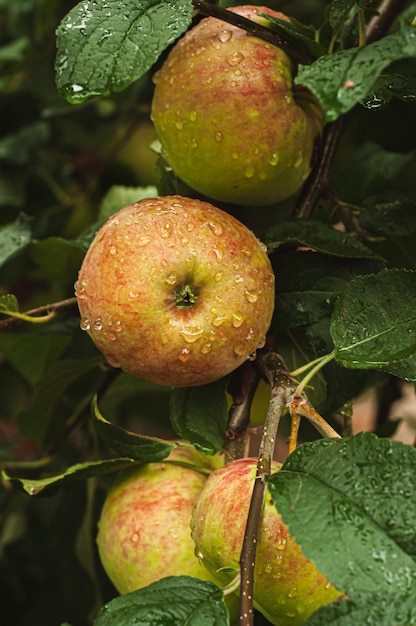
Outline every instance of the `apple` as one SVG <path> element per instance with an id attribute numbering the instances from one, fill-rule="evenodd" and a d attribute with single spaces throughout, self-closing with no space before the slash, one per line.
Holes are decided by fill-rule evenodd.
<path id="1" fill-rule="evenodd" d="M 337 599 L 342 595 L 315 566 L 312 562 L 306 559 L 298 545 L 290 535 L 267 492 L 258 540 L 254 578 L 254 605 L 273 624 L 280 626 L 300 626 L 320 607 Z M 211 473 L 200 492 L 193 511 L 191 524 L 192 534 L 198 555 L 205 566 L 226 585 L 239 571 L 239 561 L 256 470 L 257 459 L 245 458 L 234 461 Z M 273 471 L 280 470 L 280 464 L 273 461 Z M 231 568 L 231 572 L 224 570 L 220 568 Z"/>
<path id="2" fill-rule="evenodd" d="M 269 205 L 283 200 L 297 192 L 309 174 L 314 146 L 321 136 L 323 121 L 322 109 L 314 95 L 303 87 L 293 88 L 293 63 L 284 51 L 232 25 L 216 18 L 207 17 L 187 32 L 174 46 L 163 65 L 154 75 L 155 88 L 152 104 L 152 118 L 168 163 L 179 177 L 191 187 L 208 197 L 216 200 L 244 205 Z M 247 5 L 228 9 L 252 20 L 267 25 L 268 21 L 257 14 L 264 13 L 287 20 L 284 15 L 267 7 Z"/>
<path id="3" fill-rule="evenodd" d="M 186 575 L 212 581 L 216 578 L 203 566 L 195 555 L 190 529 L 191 513 L 198 493 L 206 480 L 208 473 L 222 464 L 220 456 L 208 457 L 194 448 L 174 447 L 166 461 L 135 466 L 121 472 L 109 490 L 102 509 L 98 527 L 97 542 L 101 564 L 119 593 L 124 594 L 146 586 L 165 576 Z"/>
<path id="4" fill-rule="evenodd" d="M 97 233 L 82 263 L 76 288 L 81 324 L 111 364 L 151 382 L 172 386 L 197 386 L 217 380 L 235 369 L 264 343 L 274 308 L 274 275 L 265 247 L 247 227 L 234 217 L 206 202 L 178 196 L 166 196 L 143 200 L 123 208 L 108 220 Z"/>

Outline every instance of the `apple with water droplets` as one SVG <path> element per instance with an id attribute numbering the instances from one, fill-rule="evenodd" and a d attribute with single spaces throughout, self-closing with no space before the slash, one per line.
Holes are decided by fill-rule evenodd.
<path id="1" fill-rule="evenodd" d="M 214 580 L 214 576 L 203 566 L 195 555 L 190 529 L 191 512 L 197 496 L 209 473 L 223 464 L 220 455 L 209 457 L 193 448 L 178 446 L 172 450 L 167 460 L 132 467 L 121 471 L 108 491 L 99 519 L 97 541 L 100 559 L 104 569 L 119 593 L 124 594 L 146 586 L 166 576 L 187 575 L 207 580 Z"/>
<path id="2" fill-rule="evenodd" d="M 310 172 L 315 143 L 320 139 L 323 123 L 322 109 L 314 95 L 302 86 L 293 86 L 294 64 L 284 51 L 237 27 L 216 18 L 207 17 L 187 32 L 174 46 L 163 65 L 154 75 L 155 88 L 152 104 L 152 117 L 167 161 L 177 175 L 191 187 L 208 197 L 216 200 L 244 205 L 268 205 L 284 200 L 298 191 Z M 248 5 L 228 9 L 263 25 L 271 24 L 260 13 L 286 19 L 284 15 L 265 7 Z"/>
<path id="3" fill-rule="evenodd" d="M 262 513 L 261 525 L 257 543 L 256 562 L 254 576 L 254 605 L 275 626 L 300 626 L 320 607 L 340 598 L 343 594 L 330 584 L 328 580 L 303 553 L 288 531 L 270 498 L 267 490 Z M 239 562 L 252 491 L 256 474 L 257 459 L 245 458 L 230 463 L 212 472 L 199 493 L 193 512 L 191 526 L 197 553 L 204 565 L 225 584 L 234 578 L 239 570 Z M 278 471 L 282 465 L 273 461 L 273 471 Z"/>
<path id="4" fill-rule="evenodd" d="M 88 250 L 81 267 L 76 287 L 77 300 L 81 316 L 81 326 L 112 365 L 144 379 L 161 385 L 185 387 L 205 384 L 219 379 L 234 370 L 264 343 L 274 308 L 274 276 L 265 245 L 238 219 L 206 202 L 178 196 L 166 196 L 144 200 L 125 207 L 112 216 L 98 231 Z"/>

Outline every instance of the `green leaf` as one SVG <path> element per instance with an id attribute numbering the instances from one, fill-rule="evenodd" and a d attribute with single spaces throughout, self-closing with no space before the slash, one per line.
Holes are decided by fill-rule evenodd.
<path id="1" fill-rule="evenodd" d="M 105 419 L 99 411 L 95 397 L 93 404 L 93 408 L 94 414 L 97 420 L 97 426 L 98 432 L 107 445 L 119 454 L 144 463 L 157 462 L 162 460 L 167 457 L 175 445 L 157 437 L 139 435 L 113 424 Z"/>
<path id="2" fill-rule="evenodd" d="M 55 66 L 57 87 L 66 99 L 72 103 L 79 103 L 98 95 L 104 96 L 124 89 L 133 82 L 137 80 L 153 65 L 165 48 L 176 40 L 190 25 L 194 7 L 190 0 L 140 0 L 109 0 L 100 3 L 95 0 L 85 0 L 76 5 L 63 20 L 57 30 L 57 54 Z"/>
<path id="3" fill-rule="evenodd" d="M 102 220 L 107 219 L 122 208 L 128 205 L 146 198 L 153 198 L 159 195 L 156 187 L 152 186 L 142 187 L 130 187 L 119 185 L 113 185 L 104 197 L 101 203 L 98 217 Z"/>
<path id="4" fill-rule="evenodd" d="M 136 463 L 133 459 L 127 458 L 114 458 L 116 459 L 103 460 L 76 464 L 68 468 L 63 472 L 59 474 L 45 478 L 36 480 L 13 476 L 9 476 L 6 472 L 2 472 L 4 478 L 16 485 L 20 486 L 30 495 L 37 495 L 45 490 L 55 488 L 64 484 L 78 480 L 82 480 L 118 471 L 124 468 Z"/>
<path id="5" fill-rule="evenodd" d="M 30 163 L 35 157 L 40 145 L 44 144 L 49 139 L 50 133 L 49 125 L 44 121 L 38 121 L 20 129 L 19 131 L 7 136 L 0 140 L 0 160 L 3 159 L 19 165 Z"/>
<path id="6" fill-rule="evenodd" d="M 335 305 L 330 329 L 335 348 L 335 359 L 345 367 L 383 369 L 392 363 L 408 358 L 416 352 L 416 271 L 394 270 L 383 270 L 375 275 L 364 276 L 356 278 L 346 285 Z"/>
<path id="7" fill-rule="evenodd" d="M 402 30 L 386 36 L 380 40 L 365 46 L 344 50 L 322 57 L 309 66 L 301 66 L 295 79 L 295 83 L 307 86 L 319 99 L 325 114 L 325 121 L 330 122 L 335 120 L 341 115 L 347 112 L 363 99 L 367 98 L 378 78 L 385 68 L 395 61 L 408 57 L 413 57 L 416 53 L 416 28 L 409 23 L 403 25 Z"/>
<path id="8" fill-rule="evenodd" d="M 77 380 L 83 377 L 92 375 L 93 370 L 98 369 L 104 359 L 100 356 L 87 358 L 89 359 L 73 358 L 68 358 L 52 362 L 35 389 L 31 408 L 24 412 L 19 418 L 24 427 L 25 434 L 35 441 L 39 447 L 43 445 L 51 420 L 53 420 L 56 407 L 61 398 L 63 393 Z"/>
<path id="9" fill-rule="evenodd" d="M 377 624 L 377 626 L 416 626 L 416 595 L 413 591 L 409 594 L 379 593 L 356 592 L 347 598 L 342 598 L 339 602 L 328 605 L 319 610 L 306 622 L 305 626 L 341 626 L 357 626 L 357 624 Z"/>
<path id="10" fill-rule="evenodd" d="M 350 260 L 336 259 L 315 252 L 305 251 L 297 251 L 277 256 L 272 263 L 276 274 L 280 278 L 276 282 L 276 302 L 273 323 L 273 329 L 282 330 L 316 322 L 327 316 L 331 315 L 335 300 L 346 284 L 357 275 L 370 273 L 381 269 L 379 262 L 364 260 Z"/>
<path id="11" fill-rule="evenodd" d="M 73 282 L 76 277 L 85 254 L 85 250 L 75 242 L 69 241 L 61 237 L 51 237 L 42 241 L 32 243 L 30 250 L 31 257 L 38 265 L 42 267 L 49 276 L 65 283 L 69 282 Z"/>
<path id="12" fill-rule="evenodd" d="M 288 457 L 281 470 L 269 479 L 269 487 L 272 498 L 291 534 L 299 544 L 307 558 L 312 560 L 337 588 L 351 594 L 356 592 L 398 594 L 404 595 L 414 593 L 416 577 L 416 535 L 413 521 L 416 514 L 416 492 L 414 488 L 414 476 L 416 465 L 416 450 L 411 446 L 385 439 L 380 439 L 370 433 L 362 433 L 340 440 L 321 440 L 304 444 Z"/>
<path id="13" fill-rule="evenodd" d="M 361 226 L 369 232 L 379 236 L 392 237 L 405 236 L 416 232 L 416 201 L 410 198 L 406 198 L 401 196 L 374 196 L 366 199 L 361 205 L 364 210 L 359 213 L 359 221 Z"/>
<path id="14" fill-rule="evenodd" d="M 213 383 L 198 387 L 173 389 L 170 405 L 171 411 L 171 422 L 178 435 L 191 442 L 198 448 L 207 454 L 212 454 L 222 449 L 224 442 L 225 430 L 228 417 L 228 409 L 225 391 L 226 381 L 222 379 Z"/>
<path id="15" fill-rule="evenodd" d="M 370 94 L 362 102 L 363 106 L 371 110 L 380 109 L 386 106 L 391 100 L 394 97 L 404 101 L 413 101 L 416 97 L 416 60 L 405 58 L 390 65 L 377 80 Z"/>
<path id="16" fill-rule="evenodd" d="M 326 49 L 315 40 L 316 33 L 315 28 L 307 27 L 293 18 L 290 18 L 290 22 L 270 15 L 265 13 L 262 13 L 260 8 L 259 15 L 265 17 L 270 23 L 270 28 L 280 34 L 285 39 L 296 45 L 302 50 L 306 52 L 314 58 L 318 58 L 326 53 Z"/>
<path id="17" fill-rule="evenodd" d="M 117 597 L 103 607 L 94 622 L 94 626 L 130 626 L 134 624 L 143 624 L 143 626 L 196 626 L 229 626 L 228 610 L 223 600 L 223 592 L 213 583 L 187 576 L 165 577 L 143 589 Z"/>
<path id="18" fill-rule="evenodd" d="M 24 248 L 30 243 L 31 237 L 31 227 L 30 229 L 31 219 L 25 214 L 21 212 L 15 221 L 0 228 L 0 266 L 16 253 Z"/>
<path id="19" fill-rule="evenodd" d="M 306 246 L 325 254 L 349 258 L 379 258 L 378 255 L 348 234 L 344 232 L 339 231 L 332 227 L 319 221 L 311 220 L 298 220 L 296 221 L 282 221 L 272 226 L 266 233 L 266 243 L 269 248 L 276 249 L 289 244 Z"/>

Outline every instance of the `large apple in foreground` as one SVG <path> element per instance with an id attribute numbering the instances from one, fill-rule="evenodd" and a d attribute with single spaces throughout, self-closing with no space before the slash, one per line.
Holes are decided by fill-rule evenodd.
<path id="1" fill-rule="evenodd" d="M 330 584 L 327 578 L 318 571 L 313 563 L 308 561 L 288 531 L 270 498 L 266 496 L 257 547 L 254 581 L 254 605 L 276 626 L 300 626 L 320 607 L 339 598 L 343 594 Z M 231 579 L 239 569 L 239 561 L 256 470 L 257 459 L 245 458 L 233 462 L 215 471 L 209 476 L 198 497 L 192 516 L 192 536 L 203 564 L 217 576 L 223 576 L 223 584 Z M 219 573 L 220 568 L 233 568 L 235 573 Z M 272 471 L 277 471 L 281 464 L 275 463 Z"/>
<path id="2" fill-rule="evenodd" d="M 76 289 L 82 325 L 111 364 L 149 381 L 170 386 L 192 386 L 205 384 L 225 376 L 237 367 L 264 342 L 274 309 L 274 276 L 265 247 L 246 226 L 230 215 L 208 203 L 177 196 L 167 196 L 141 201 L 123 208 L 106 222 L 97 233 L 82 263 Z"/>
<path id="3" fill-rule="evenodd" d="M 247 205 L 267 205 L 283 200 L 298 191 L 310 172 L 314 145 L 322 130 L 322 110 L 314 95 L 305 88 L 292 88 L 293 65 L 287 54 L 280 49 L 224 21 L 209 16 L 188 32 L 172 49 L 162 67 L 154 76 L 155 88 L 152 106 L 152 117 L 168 163 L 180 178 L 197 191 L 216 200 Z M 248 5 L 229 9 L 264 25 L 268 21 L 257 14 L 264 13 L 286 20 L 285 16 L 266 7 Z"/>
<path id="4" fill-rule="evenodd" d="M 168 459 L 178 464 L 164 462 L 141 465 L 122 471 L 108 492 L 100 517 L 97 541 L 101 562 L 110 579 L 119 592 L 123 594 L 144 587 L 165 576 L 178 575 L 188 575 L 207 580 L 214 580 L 213 575 L 208 572 L 195 555 L 190 530 L 191 513 L 196 497 L 207 477 L 207 473 L 220 466 L 220 457 L 208 457 L 195 449 L 178 447 L 173 449 Z"/>

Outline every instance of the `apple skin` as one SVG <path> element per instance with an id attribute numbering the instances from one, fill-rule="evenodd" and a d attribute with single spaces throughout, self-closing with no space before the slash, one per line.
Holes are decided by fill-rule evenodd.
<path id="1" fill-rule="evenodd" d="M 146 586 L 165 576 L 180 575 L 189 575 L 205 580 L 215 581 L 215 577 L 203 566 L 195 555 L 190 530 L 191 513 L 197 496 L 210 471 L 221 466 L 222 460 L 220 456 L 208 457 L 194 448 L 176 447 L 170 452 L 169 460 L 190 465 L 189 467 L 163 462 L 140 465 L 122 471 L 109 490 L 102 509 L 98 527 L 97 542 L 101 564 L 119 593 L 124 594 Z"/>
<path id="2" fill-rule="evenodd" d="M 315 141 L 320 139 L 323 122 L 322 110 L 314 95 L 305 88 L 292 88 L 292 62 L 282 50 L 224 21 L 209 16 L 187 32 L 172 49 L 162 67 L 154 75 L 155 88 L 152 104 L 152 117 L 168 163 L 179 177 L 191 187 L 208 197 L 216 200 L 244 205 L 268 205 L 284 200 L 297 192 L 309 174 Z M 267 21 L 256 14 L 264 13 L 287 20 L 284 15 L 265 7 L 248 5 L 228 9 L 264 25 Z"/>
<path id="3" fill-rule="evenodd" d="M 111 364 L 151 382 L 171 386 L 195 386 L 211 382 L 225 376 L 237 367 L 264 342 L 274 308 L 274 275 L 265 247 L 246 226 L 230 215 L 208 203 L 178 196 L 167 196 L 141 201 L 123 208 L 108 220 L 97 233 L 82 263 L 76 287 L 81 324 Z"/>
<path id="4" fill-rule="evenodd" d="M 300 626 L 320 607 L 339 598 L 343 594 L 330 584 L 327 578 L 317 570 L 314 564 L 306 559 L 301 550 L 289 533 L 267 492 L 257 547 L 254 581 L 254 605 L 275 626 Z M 221 568 L 232 568 L 238 572 L 239 561 L 256 470 L 257 459 L 245 458 L 234 461 L 212 473 L 205 483 L 197 499 L 192 516 L 191 527 L 197 553 L 204 565 L 226 585 L 236 574 L 217 572 Z M 278 471 L 282 465 L 273 461 L 273 471 Z"/>

